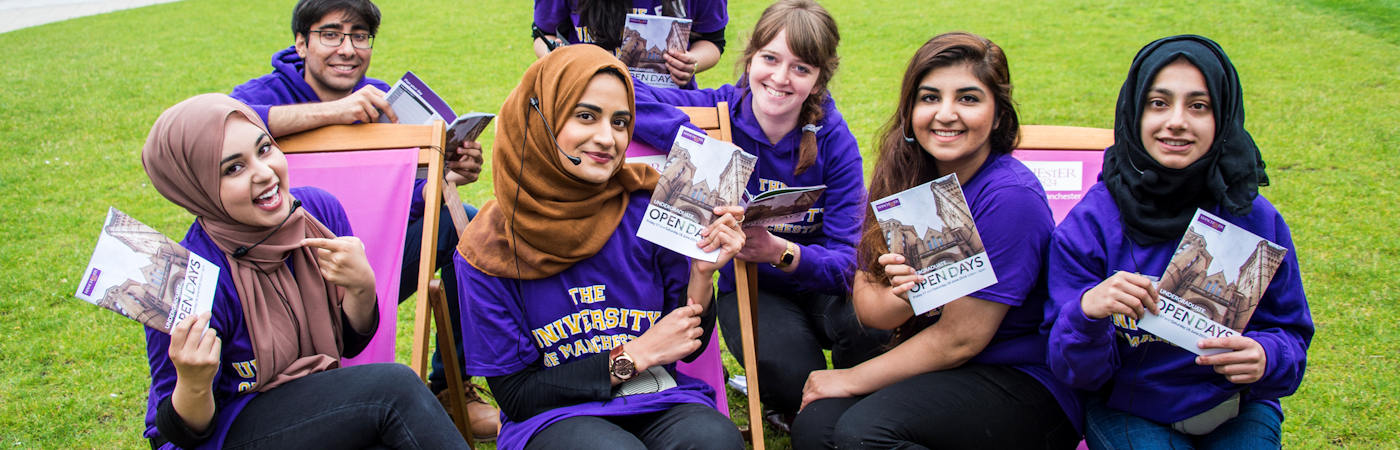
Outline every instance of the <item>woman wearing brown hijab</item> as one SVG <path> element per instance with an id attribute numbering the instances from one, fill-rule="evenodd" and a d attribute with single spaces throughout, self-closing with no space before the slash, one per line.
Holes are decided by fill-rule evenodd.
<path id="1" fill-rule="evenodd" d="M 707 251 L 721 250 L 717 263 L 695 261 L 635 236 L 659 175 L 645 164 L 626 164 L 624 153 L 633 131 L 633 87 L 625 66 L 596 46 L 569 46 L 555 51 L 532 64 L 503 105 L 499 116 L 494 156 L 495 200 L 488 202 L 463 235 L 458 273 L 467 370 L 486 377 L 504 415 L 498 448 L 664 448 L 682 444 L 710 448 L 743 448 L 735 425 L 714 408 L 713 393 L 705 383 L 676 372 L 674 362 L 699 353 L 714 324 L 711 308 L 713 273 L 743 247 L 737 207 L 716 208 L 717 219 L 703 231 L 698 245 Z"/>
<path id="2" fill-rule="evenodd" d="M 165 197 L 197 217 L 181 244 L 220 267 L 213 311 L 181 322 L 168 334 L 147 328 L 147 347 L 152 376 L 145 433 L 155 447 L 243 448 L 362 447 L 438 447 L 465 446 L 444 412 L 412 371 L 398 364 L 375 364 L 339 369 L 340 358 L 356 355 L 366 346 L 377 324 L 373 275 L 359 240 L 353 237 L 343 209 L 333 196 L 316 188 L 289 189 L 285 159 L 256 115 L 246 106 L 222 94 L 205 94 L 188 99 L 166 110 L 152 127 L 141 157 L 154 187 Z"/>

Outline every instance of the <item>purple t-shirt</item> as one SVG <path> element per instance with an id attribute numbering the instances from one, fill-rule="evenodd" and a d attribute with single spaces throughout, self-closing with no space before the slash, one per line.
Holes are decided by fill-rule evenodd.
<path id="1" fill-rule="evenodd" d="M 765 264 L 757 264 L 759 287 L 766 291 L 788 293 L 811 292 L 839 296 L 848 296 L 855 267 L 855 249 L 866 207 L 860 150 L 843 117 L 830 97 L 824 105 L 824 116 L 816 133 L 818 155 L 813 165 L 800 175 L 792 174 L 798 161 L 802 130 L 796 127 L 774 144 L 769 141 L 754 115 L 749 90 L 727 85 L 714 89 L 684 90 L 657 88 L 636 82 L 637 119 L 635 137 L 656 148 L 670 148 L 679 128 L 689 125 L 689 117 L 674 106 L 714 106 L 719 102 L 728 102 L 733 126 L 733 143 L 759 159 L 745 189 L 756 195 L 773 189 L 826 184 L 827 189 L 799 222 L 767 227 L 771 232 L 800 246 L 801 260 L 792 274 Z M 734 291 L 733 264 L 728 264 L 721 271 L 719 289 L 723 294 Z"/>
<path id="2" fill-rule="evenodd" d="M 191 252 L 207 259 L 220 269 L 209 326 L 217 331 L 222 343 L 219 369 L 213 381 L 213 390 L 216 412 L 210 426 L 214 433 L 197 448 L 222 448 L 228 428 L 247 403 L 256 395 L 257 366 L 249 333 L 244 321 L 243 310 L 224 254 L 205 233 L 199 221 L 195 221 L 180 244 Z M 162 400 L 171 395 L 176 382 L 176 370 L 168 355 L 170 335 L 146 327 L 148 361 L 150 366 L 151 382 L 148 398 L 145 437 L 150 438 L 158 435 L 155 420 L 158 406 Z M 339 201 L 328 192 L 312 187 L 292 188 L 291 194 L 300 201 L 305 209 L 337 236 L 353 236 L 349 221 Z M 175 448 L 172 443 L 162 448 Z"/>
<path id="3" fill-rule="evenodd" d="M 685 303 L 690 261 L 681 255 L 636 237 L 636 232 L 650 199 L 647 191 L 633 192 L 621 221 L 601 251 L 553 276 L 536 280 L 521 280 L 488 276 L 469 264 L 457 253 L 463 339 L 473 344 L 465 347 L 465 362 L 468 373 L 485 377 L 511 375 L 532 366 L 548 369 L 608 351 L 637 337 L 669 311 Z M 705 383 L 676 372 L 672 364 L 667 367 L 679 385 L 669 390 L 560 407 L 526 418 L 503 417 L 498 443 L 499 448 L 522 448 L 536 432 L 555 422 L 575 416 L 620 416 L 662 411 L 679 404 L 696 403 L 714 407 L 713 392 Z"/>
<path id="4" fill-rule="evenodd" d="M 1203 412 L 1242 390 L 1244 401 L 1263 401 L 1282 413 L 1278 399 L 1293 393 L 1299 386 L 1305 370 L 1307 351 L 1314 329 L 1302 285 L 1296 253 L 1288 227 L 1275 208 L 1262 195 L 1255 198 L 1250 215 L 1237 217 L 1216 207 L 1208 211 L 1288 250 L 1242 334 L 1259 342 L 1267 355 L 1264 377 L 1249 385 L 1235 385 L 1209 367 L 1194 364 L 1195 355 L 1139 329 L 1129 318 L 1092 320 L 1084 315 L 1080 301 L 1084 293 L 1119 270 L 1156 277 L 1163 274 L 1178 244 L 1177 240 L 1142 247 L 1126 236 L 1119 210 L 1102 182 L 1093 186 L 1054 231 L 1050 251 L 1050 267 L 1055 268 L 1049 282 L 1051 302 L 1047 307 L 1047 326 L 1051 327 L 1049 339 L 1049 364 L 1055 375 L 1075 388 L 1107 395 L 1107 406 L 1161 423 L 1175 422 Z"/>
<path id="5" fill-rule="evenodd" d="M 1040 330 L 1046 298 L 1045 273 L 1046 252 L 1054 223 L 1043 188 L 1037 178 L 1024 164 L 1008 155 L 990 155 L 976 173 L 961 186 L 997 279 L 997 283 L 968 295 L 979 299 L 1009 305 L 1008 309 L 992 339 L 983 350 L 969 362 L 1012 366 L 1026 373 L 1039 382 L 1055 397 L 1068 418 L 1080 429 L 1082 412 L 1077 396 L 1065 385 L 1056 380 L 1046 366 L 1046 335 Z"/>
<path id="6" fill-rule="evenodd" d="M 560 32 L 571 43 L 592 43 L 592 39 L 586 37 L 587 31 L 580 25 L 577 0 L 536 0 L 534 8 L 534 25 L 549 34 Z M 692 20 L 692 31 L 696 33 L 710 33 L 724 29 L 728 23 L 727 0 L 684 0 L 686 17 Z M 632 8 L 630 13 L 656 15 L 662 15 L 662 0 L 632 0 Z M 579 35 L 584 35 L 585 39 L 580 40 Z"/>

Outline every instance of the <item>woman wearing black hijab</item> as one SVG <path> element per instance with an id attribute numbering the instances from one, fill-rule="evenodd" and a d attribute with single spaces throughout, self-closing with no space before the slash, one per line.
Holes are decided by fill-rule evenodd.
<path id="1" fill-rule="evenodd" d="M 1102 177 L 1052 234 L 1050 256 L 1049 365 L 1059 379 L 1086 393 L 1086 440 L 1091 448 L 1264 448 L 1280 446 L 1282 414 L 1279 399 L 1295 392 L 1301 382 L 1313 329 L 1290 231 L 1276 208 L 1257 192 L 1267 181 L 1260 152 L 1243 126 L 1244 113 L 1238 74 L 1219 45 L 1201 36 L 1183 35 L 1160 39 L 1144 47 L 1134 60 L 1117 101 L 1114 145 L 1106 150 Z M 1202 349 L 1223 349 L 1222 353 L 1200 357 L 1137 328 L 1136 320 L 1146 314 L 1157 314 L 1157 292 L 1151 278 L 1162 275 L 1198 207 L 1288 250 L 1241 334 L 1198 341 Z"/>

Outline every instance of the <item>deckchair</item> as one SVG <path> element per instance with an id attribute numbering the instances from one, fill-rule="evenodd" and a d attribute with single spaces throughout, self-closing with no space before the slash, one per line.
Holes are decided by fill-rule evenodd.
<path id="1" fill-rule="evenodd" d="M 760 401 L 754 326 L 757 308 L 755 294 L 757 290 L 757 270 L 756 266 L 736 258 L 733 262 L 741 328 L 743 360 L 747 362 L 745 366 L 745 375 L 747 380 L 750 432 L 748 436 L 755 450 L 764 449 L 763 418 L 762 407 Z M 707 132 L 711 136 L 727 142 L 732 142 L 732 132 L 728 102 L 720 102 L 714 107 L 680 107 L 690 118 L 691 123 Z M 711 346 L 710 351 L 718 352 L 716 346 Z M 723 392 L 723 386 L 718 391 Z"/>
<path id="2" fill-rule="evenodd" d="M 1022 125 L 1020 142 L 1011 155 L 1021 161 L 1036 174 L 1045 189 L 1056 225 L 1063 220 L 1070 210 L 1096 181 L 1102 167 L 1103 150 L 1114 143 L 1112 129 L 1043 125 Z"/>
<path id="3" fill-rule="evenodd" d="M 379 230 L 370 235 L 356 228 L 373 262 L 375 255 L 394 255 L 387 258 L 393 263 L 384 268 L 375 267 L 380 301 L 380 330 L 388 336 L 376 336 L 376 340 L 387 339 L 387 354 L 379 352 L 355 363 L 394 361 L 393 346 L 397 321 L 398 277 L 401 270 L 404 236 L 412 178 L 417 167 L 424 167 L 427 171 L 423 196 L 430 204 L 436 199 L 444 197 L 444 158 L 445 126 L 441 121 L 428 125 L 382 124 L 331 125 L 280 138 L 276 141 L 289 159 L 289 177 L 298 184 L 298 171 L 309 171 L 308 165 L 339 170 L 332 178 L 308 174 L 331 186 L 319 186 L 340 197 L 354 225 L 357 216 L 383 214 L 373 211 L 379 201 L 360 201 L 340 195 L 335 191 L 361 189 L 402 190 L 392 195 L 403 204 L 401 214 L 395 211 L 388 221 L 396 226 Z M 435 319 L 437 343 L 444 361 L 452 414 L 460 433 L 471 443 L 471 436 L 460 367 L 456 360 L 455 343 L 440 281 L 434 279 L 440 208 L 425 206 L 418 277 L 410 367 L 426 382 L 429 369 L 429 321 Z M 374 164 L 396 153 L 406 162 L 407 179 L 392 174 L 403 172 L 397 168 Z"/>

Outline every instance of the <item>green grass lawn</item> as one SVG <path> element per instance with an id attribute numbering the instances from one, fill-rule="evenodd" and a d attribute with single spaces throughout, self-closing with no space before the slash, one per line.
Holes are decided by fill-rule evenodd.
<path id="1" fill-rule="evenodd" d="M 1111 127 L 1115 97 L 1134 53 L 1153 38 L 1193 32 L 1219 40 L 1237 66 L 1244 84 L 1249 129 L 1264 152 L 1273 185 L 1261 190 L 1290 221 L 1317 329 L 1308 374 L 1299 392 L 1285 401 L 1284 439 L 1288 446 L 1395 447 L 1400 426 L 1400 336 L 1396 263 L 1399 256 L 1400 150 L 1400 5 L 1393 0 L 1374 2 L 1316 0 L 1219 2 L 1186 0 L 1154 6 L 1128 2 L 884 1 L 829 3 L 843 33 L 842 64 L 831 89 L 871 164 L 876 128 L 888 118 L 904 65 L 914 49 L 939 31 L 966 30 L 985 35 L 1007 49 L 1022 123 Z M 0 315 L 0 447 L 139 447 L 148 384 L 141 328 L 71 297 L 107 207 L 114 205 L 171 236 L 182 237 L 192 217 L 151 190 L 137 156 L 152 121 L 165 107 L 199 92 L 228 92 L 234 85 L 267 72 L 270 54 L 290 44 L 290 1 L 205 1 L 163 4 L 0 34 L 0 79 L 10 80 L 0 103 Z M 528 34 L 530 7 L 523 1 L 439 1 L 387 2 L 370 75 L 392 81 L 411 68 L 460 111 L 495 111 L 533 57 Z M 737 0 L 730 3 L 729 49 L 719 67 L 699 76 L 703 86 L 733 81 L 733 64 L 765 2 Z M 490 197 L 490 182 L 463 187 L 463 198 L 478 205 Z M 786 437 L 768 436 L 773 448 L 787 447 Z"/>

